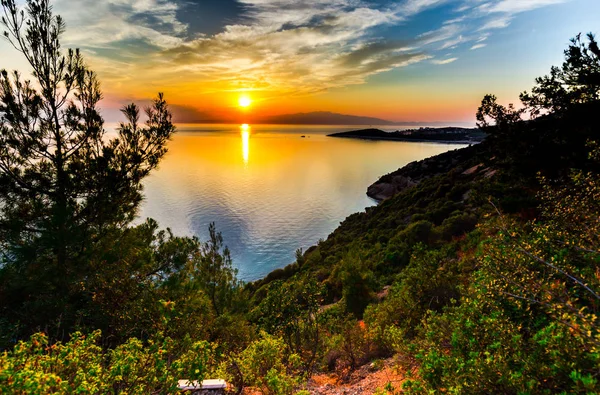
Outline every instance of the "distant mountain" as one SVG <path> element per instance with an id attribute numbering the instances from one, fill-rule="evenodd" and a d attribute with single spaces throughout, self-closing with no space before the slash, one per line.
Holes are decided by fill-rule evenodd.
<path id="1" fill-rule="evenodd" d="M 376 118 L 350 115 L 328 112 L 312 112 L 308 113 L 287 114 L 269 117 L 260 120 L 260 123 L 267 124 L 298 124 L 321 125 L 395 125 L 399 123 L 397 122 Z"/>

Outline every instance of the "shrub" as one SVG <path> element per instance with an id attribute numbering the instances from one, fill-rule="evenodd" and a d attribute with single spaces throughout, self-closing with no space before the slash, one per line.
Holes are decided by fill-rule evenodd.
<path id="1" fill-rule="evenodd" d="M 399 275 L 399 281 L 392 285 L 385 300 L 379 304 L 369 306 L 365 313 L 365 320 L 374 332 L 376 339 L 382 340 L 386 329 L 391 326 L 399 328 L 408 336 L 412 336 L 415 329 L 423 319 L 428 310 L 440 310 L 449 303 L 451 299 L 459 297 L 457 286 L 460 280 L 460 272 L 455 259 L 449 257 L 452 253 L 448 251 L 427 251 L 423 245 L 418 245 L 411 259 L 411 264 Z"/>
<path id="2" fill-rule="evenodd" d="M 232 362 L 236 364 L 239 368 L 239 374 L 242 376 L 244 385 L 256 387 L 264 394 L 281 395 L 292 394 L 295 387 L 298 385 L 300 377 L 294 375 L 298 370 L 301 364 L 301 358 L 296 354 L 287 355 L 285 342 L 281 339 L 270 335 L 265 332 L 261 332 L 261 337 L 252 343 L 236 357 L 232 357 Z"/>
<path id="3" fill-rule="evenodd" d="M 551 187 L 543 178 L 542 207 L 542 220 L 523 224 L 502 216 L 489 222 L 483 230 L 491 236 L 483 243 L 474 280 L 456 306 L 449 307 L 441 314 L 431 314 L 421 330 L 417 357 L 421 360 L 420 379 L 407 383 L 407 389 L 414 392 L 487 393 L 599 393 L 600 385 L 597 375 L 600 358 L 600 325 L 598 321 L 600 286 L 598 267 L 600 260 L 600 222 L 598 218 L 600 195 L 600 179 L 597 173 L 575 171 L 565 185 L 559 188 Z"/>
<path id="4" fill-rule="evenodd" d="M 325 355 L 325 364 L 329 370 L 353 370 L 361 366 L 374 357 L 379 356 L 379 351 L 374 343 L 370 334 L 364 322 L 348 317 L 339 320 L 336 330 L 336 334 L 328 337 L 326 340 L 326 345 L 327 351 Z"/>
<path id="5" fill-rule="evenodd" d="M 214 350 L 206 341 L 189 344 L 188 350 L 180 355 L 175 354 L 176 344 L 172 339 L 159 337 L 145 345 L 140 340 L 133 338 L 113 350 L 104 350 L 97 345 L 101 335 L 100 331 L 96 331 L 87 336 L 80 333 L 74 333 L 68 342 L 49 344 L 47 335 L 40 333 L 34 334 L 29 341 L 21 341 L 11 350 L 0 355 L 0 393 L 21 394 L 51 394 L 82 393 L 91 394 L 124 393 L 130 394 L 169 393 L 176 391 L 178 379 L 202 380 L 214 356 Z"/>

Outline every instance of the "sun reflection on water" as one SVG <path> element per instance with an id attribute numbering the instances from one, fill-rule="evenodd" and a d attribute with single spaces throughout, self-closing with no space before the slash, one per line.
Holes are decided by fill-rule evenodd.
<path id="1" fill-rule="evenodd" d="M 240 126 L 242 139 L 242 155 L 244 163 L 244 164 L 248 164 L 249 158 L 249 140 L 251 128 L 248 124 L 244 124 Z"/>
<path id="2" fill-rule="evenodd" d="M 365 194 L 366 187 L 381 176 L 411 162 L 454 149 L 460 146 L 424 143 L 373 142 L 325 137 L 330 132 L 344 131 L 344 127 L 334 128 L 259 125 L 255 124 L 238 125 L 181 125 L 180 130 L 169 144 L 169 151 L 158 170 L 144 182 L 146 198 L 142 205 L 139 220 L 143 221 L 148 217 L 156 219 L 162 227 L 170 227 L 178 235 L 198 236 L 203 240 L 207 239 L 209 223 L 214 222 L 231 250 L 234 266 L 240 269 L 239 278 L 249 282 L 265 276 L 270 272 L 293 262 L 295 249 L 309 247 L 336 228 L 341 220 L 351 214 L 374 204 Z"/>

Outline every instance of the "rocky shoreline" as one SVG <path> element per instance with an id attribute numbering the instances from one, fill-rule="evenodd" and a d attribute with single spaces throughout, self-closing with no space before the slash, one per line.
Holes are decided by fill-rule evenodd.
<path id="1" fill-rule="evenodd" d="M 467 171 L 473 165 L 472 160 L 479 149 L 478 145 L 474 145 L 469 147 L 454 150 L 429 158 L 419 161 L 412 162 L 401 168 L 384 176 L 368 187 L 367 192 L 367 196 L 379 202 L 386 200 L 407 189 L 414 187 L 424 180 L 447 172 L 454 169 L 461 172 Z"/>

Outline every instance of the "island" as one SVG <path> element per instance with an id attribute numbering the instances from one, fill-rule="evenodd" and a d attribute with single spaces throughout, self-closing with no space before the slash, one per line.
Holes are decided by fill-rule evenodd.
<path id="1" fill-rule="evenodd" d="M 375 140 L 408 141 L 419 142 L 436 142 L 466 144 L 472 144 L 482 142 L 487 135 L 479 129 L 472 128 L 450 127 L 435 128 L 427 127 L 421 127 L 423 128 L 405 130 L 401 131 L 388 132 L 378 129 L 372 128 L 329 134 L 328 137 L 336 137 Z"/>

